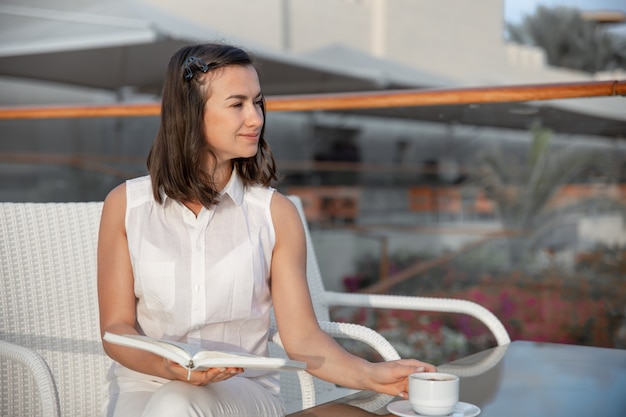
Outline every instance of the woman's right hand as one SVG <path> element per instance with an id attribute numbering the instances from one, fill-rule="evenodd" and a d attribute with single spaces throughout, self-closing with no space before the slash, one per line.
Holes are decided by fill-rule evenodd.
<path id="1" fill-rule="evenodd" d="M 203 386 L 208 384 L 226 380 L 243 372 L 242 368 L 231 367 L 223 368 L 209 368 L 205 370 L 188 371 L 186 368 L 170 360 L 164 359 L 164 363 L 166 370 L 173 376 L 169 379 L 183 381 L 198 386 Z"/>

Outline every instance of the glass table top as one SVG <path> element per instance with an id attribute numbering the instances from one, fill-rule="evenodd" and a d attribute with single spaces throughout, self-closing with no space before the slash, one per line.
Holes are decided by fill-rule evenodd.
<path id="1" fill-rule="evenodd" d="M 480 406 L 482 417 L 527 417 L 531 416 L 552 417 L 626 416 L 626 350 L 559 344 L 516 341 L 508 345 L 490 349 L 438 367 L 440 371 L 453 373 L 461 376 L 460 401 Z M 291 416 L 327 417 L 334 416 L 369 416 L 378 415 L 393 416 L 384 405 L 375 410 L 364 410 L 350 405 L 351 398 L 346 398 L 296 413 Z M 357 397 L 373 394 L 361 393 Z"/>

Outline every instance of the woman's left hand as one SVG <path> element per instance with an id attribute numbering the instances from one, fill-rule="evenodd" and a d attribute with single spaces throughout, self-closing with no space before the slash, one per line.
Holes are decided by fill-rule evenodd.
<path id="1" fill-rule="evenodd" d="M 370 390 L 394 396 L 399 396 L 405 399 L 408 399 L 408 375 L 419 372 L 437 372 L 436 366 L 423 362 L 410 359 L 402 359 L 401 360 L 373 363 L 371 365 L 371 369 L 369 381 L 371 385 Z"/>

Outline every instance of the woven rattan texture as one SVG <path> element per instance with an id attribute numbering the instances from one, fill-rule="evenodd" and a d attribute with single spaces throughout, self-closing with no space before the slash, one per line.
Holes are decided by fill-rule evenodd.
<path id="1" fill-rule="evenodd" d="M 46 360 L 55 378 L 60 399 L 62 416 L 90 416 L 98 414 L 103 400 L 101 387 L 110 360 L 103 353 L 99 336 L 96 285 L 96 246 L 101 203 L 1 203 L 0 208 L 0 339 L 35 350 Z M 22 370 L 15 367 L 2 367 L 2 416 L 15 415 L 33 415 L 32 405 L 23 391 L 31 390 L 31 384 L 25 382 Z"/>
<path id="2" fill-rule="evenodd" d="M 5 416 L 39 416 L 42 412 L 39 399 L 39 393 L 33 376 L 25 366 L 16 362 L 3 359 L 0 359 L 0 369 L 2 369 L 2 376 L 0 379 L 0 400 L 2 405 L 0 408 L 0 415 Z M 20 410 L 20 414 L 16 413 Z"/>

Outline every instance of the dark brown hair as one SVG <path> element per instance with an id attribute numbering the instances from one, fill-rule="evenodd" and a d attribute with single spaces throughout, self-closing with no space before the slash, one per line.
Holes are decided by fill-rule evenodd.
<path id="1" fill-rule="evenodd" d="M 200 73 L 208 73 L 230 65 L 255 66 L 251 56 L 240 48 L 224 44 L 200 44 L 182 47 L 171 57 L 166 74 L 162 97 L 160 126 L 148 156 L 147 165 L 151 178 L 154 197 L 159 203 L 163 202 L 161 192 L 176 200 L 184 202 L 197 201 L 207 208 L 217 203 L 219 192 L 216 188 L 211 171 L 206 173 L 206 158 L 216 158 L 206 144 L 203 124 L 204 108 L 210 86 L 209 78 Z M 249 158 L 238 158 L 233 160 L 233 165 L 246 187 L 257 184 L 267 186 L 277 180 L 275 163 L 270 148 L 264 138 L 265 124 L 265 100 L 261 105 L 264 122 L 256 155 Z"/>

